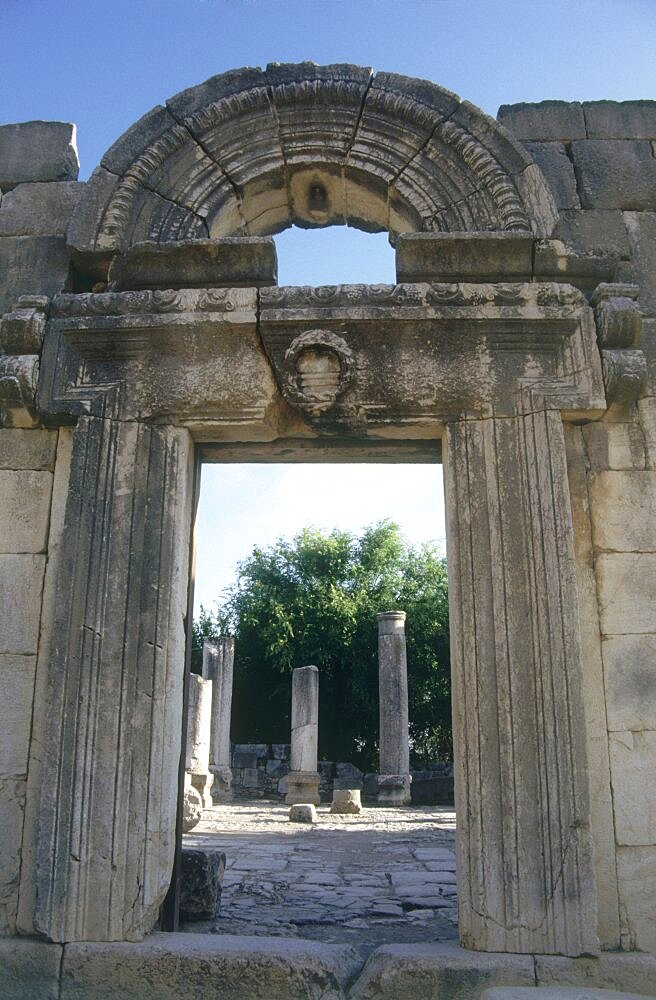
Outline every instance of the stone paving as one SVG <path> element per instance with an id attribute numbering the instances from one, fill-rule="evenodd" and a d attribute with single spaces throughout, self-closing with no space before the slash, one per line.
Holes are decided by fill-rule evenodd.
<path id="1" fill-rule="evenodd" d="M 227 864 L 219 919 L 211 923 L 185 925 L 184 930 L 220 933 L 293 936 L 351 943 L 365 953 L 386 942 L 447 940 L 457 937 L 456 877 L 454 848 L 456 816 L 452 810 L 433 807 L 364 808 L 360 816 L 331 815 L 328 806 L 319 806 L 316 826 L 289 823 L 286 805 L 260 801 L 224 804 L 205 811 L 202 822 L 183 840 L 188 847 L 212 847 L 226 851 Z"/>

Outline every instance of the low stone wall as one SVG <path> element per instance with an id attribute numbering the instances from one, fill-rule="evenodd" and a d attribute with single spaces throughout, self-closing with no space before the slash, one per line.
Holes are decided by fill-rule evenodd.
<path id="1" fill-rule="evenodd" d="M 249 799 L 258 798 L 276 800 L 283 799 L 287 791 L 286 777 L 290 769 L 290 744 L 234 744 L 231 757 L 233 797 L 237 799 Z M 377 773 L 365 773 L 349 762 L 335 762 L 322 760 L 318 762 L 321 802 L 331 802 L 334 788 L 355 788 L 361 790 L 365 801 L 375 801 L 377 794 Z M 411 788 L 413 804 L 436 805 L 453 805 L 453 765 L 440 762 L 429 763 L 424 770 L 411 771 L 413 780 Z"/>

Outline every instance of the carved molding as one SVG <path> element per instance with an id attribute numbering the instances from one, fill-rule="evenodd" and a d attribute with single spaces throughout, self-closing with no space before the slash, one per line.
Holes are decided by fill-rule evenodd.
<path id="1" fill-rule="evenodd" d="M 601 283 L 595 290 L 591 299 L 595 312 L 599 345 L 604 349 L 636 348 L 639 344 L 642 330 L 642 314 L 637 302 L 640 290 L 638 286 L 629 284 Z"/>
<path id="2" fill-rule="evenodd" d="M 282 384 L 285 397 L 292 403 L 313 416 L 318 415 L 332 408 L 338 399 L 347 389 L 355 374 L 355 355 L 344 339 L 329 331 L 315 329 L 306 332 L 294 339 L 284 355 Z"/>
<path id="3" fill-rule="evenodd" d="M 648 375 L 645 354 L 639 350 L 602 350 L 601 355 L 606 398 L 609 404 L 616 403 L 624 404 L 634 402 L 643 396 L 647 386 Z"/>
<path id="4" fill-rule="evenodd" d="M 20 296 L 11 311 L 3 315 L 0 321 L 0 426 L 31 428 L 39 425 L 36 401 L 39 373 L 39 358 L 44 338 L 49 300 L 46 296 Z"/>

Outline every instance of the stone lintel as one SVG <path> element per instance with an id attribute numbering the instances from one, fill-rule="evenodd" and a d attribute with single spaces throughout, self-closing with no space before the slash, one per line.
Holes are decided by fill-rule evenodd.
<path id="1" fill-rule="evenodd" d="M 451 282 L 458 281 L 527 281 L 532 274 L 533 236 L 525 233 L 407 233 L 399 236 L 396 251 L 397 282 L 412 281 Z"/>
<path id="2" fill-rule="evenodd" d="M 216 238 L 160 243 L 147 241 L 136 244 L 115 258 L 109 268 L 109 289 L 118 291 L 127 290 L 218 287 L 258 287 L 277 284 L 277 258 L 274 240 L 269 237 Z"/>

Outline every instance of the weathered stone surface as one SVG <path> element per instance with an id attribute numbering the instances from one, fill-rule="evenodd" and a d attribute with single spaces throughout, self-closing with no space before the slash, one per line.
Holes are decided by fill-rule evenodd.
<path id="1" fill-rule="evenodd" d="M 46 430 L 0 429 L 0 469 L 19 470 L 52 470 L 54 466 L 57 444 L 57 432 Z"/>
<path id="2" fill-rule="evenodd" d="M 310 803 L 295 803 L 290 806 L 289 815 L 289 820 L 296 823 L 315 824 L 318 819 L 315 805 Z"/>
<path id="3" fill-rule="evenodd" d="M 4 1000 L 59 1000 L 59 977 L 63 950 L 62 946 L 32 939 L 31 938 L 0 938 L 0 994 Z"/>
<path id="4" fill-rule="evenodd" d="M 445 452 L 445 484 L 449 554 L 449 591 L 456 801 L 459 829 L 457 844 L 459 875 L 471 891 L 459 895 L 459 925 L 462 942 L 490 951 L 594 953 L 598 950 L 596 892 L 592 850 L 586 747 L 581 727 L 571 727 L 570 719 L 583 717 L 583 670 L 572 519 L 562 422 L 558 413 L 545 412 L 512 419 L 464 421 L 448 425 Z M 472 709 L 471 692 L 493 684 L 497 695 L 484 712 L 484 727 Z M 560 877 L 546 900 L 543 889 L 543 857 Z M 538 608 L 557 607 L 558 629 L 549 627 Z M 550 719 L 545 728 L 533 724 L 536 698 Z M 558 799 L 545 810 L 540 804 L 540 788 L 552 788 Z M 516 867 L 514 877 L 508 878 L 504 850 L 507 837 Z M 541 469 L 533 462 L 536 451 L 549 460 Z M 512 743 L 518 749 L 512 761 L 504 749 Z M 496 787 L 495 797 L 481 790 Z M 512 703 L 511 713 L 498 708 Z"/>
<path id="5" fill-rule="evenodd" d="M 3 713 L 3 723 L 0 729 L 0 778 L 11 777 L 24 777 L 27 772 L 27 766 L 30 735 L 36 659 L 32 656 L 0 655 L 0 691 L 2 691 Z"/>
<path id="6" fill-rule="evenodd" d="M 76 125 L 61 122 L 31 121 L 0 126 L 0 189 L 5 192 L 19 183 L 77 180 L 79 167 L 76 144 Z"/>
<path id="7" fill-rule="evenodd" d="M 264 285 L 275 285 L 277 281 L 277 258 L 274 240 L 267 237 L 244 237 L 209 240 L 196 239 L 184 242 L 169 242 L 162 244 L 154 242 L 137 243 L 124 253 L 114 258 L 109 270 L 109 287 L 113 290 L 225 287 L 260 287 Z"/>
<path id="8" fill-rule="evenodd" d="M 605 255 L 620 258 L 627 258 L 630 254 L 630 246 L 623 215 L 619 210 L 593 209 L 571 210 L 562 212 L 554 231 L 554 236 L 562 240 L 577 251 L 584 254 Z"/>
<path id="9" fill-rule="evenodd" d="M 591 467 L 596 472 L 607 470 L 644 470 L 646 466 L 646 454 L 645 437 L 639 423 L 610 423 L 603 420 L 586 425 L 582 430 Z"/>
<path id="10" fill-rule="evenodd" d="M 211 728 L 212 692 L 212 681 L 193 673 L 189 677 L 186 757 L 185 768 L 193 786 L 199 791 L 205 808 L 210 808 L 212 804 L 211 789 L 212 779 L 209 768 Z"/>
<path id="11" fill-rule="evenodd" d="M 58 183 L 45 183 L 21 184 L 4 195 L 0 204 L 0 236 L 44 236 L 48 235 L 65 236 L 72 213 L 82 192 L 84 184 L 73 181 Z"/>
<path id="12" fill-rule="evenodd" d="M 379 767 L 378 798 L 380 802 L 402 804 L 410 801 L 409 750 L 408 733 L 408 690 L 405 633 L 405 611 L 390 611 L 377 614 L 378 634 L 379 696 Z"/>
<path id="13" fill-rule="evenodd" d="M 34 294 L 53 295 L 63 290 L 68 275 L 69 261 L 65 241 L 62 237 L 49 236 L 25 237 L 7 237 L 0 240 L 0 313 L 7 311 L 20 294 Z"/>
<path id="14" fill-rule="evenodd" d="M 360 815 L 362 809 L 360 791 L 359 789 L 340 789 L 336 788 L 333 792 L 333 798 L 330 811 L 331 813 Z"/>
<path id="15" fill-rule="evenodd" d="M 257 767 L 257 762 L 258 758 L 256 753 L 251 750 L 246 751 L 242 748 L 233 750 L 232 759 L 232 765 L 236 768 L 240 768 L 253 769 Z"/>
<path id="16" fill-rule="evenodd" d="M 624 216 L 631 249 L 631 267 L 633 279 L 640 285 L 640 303 L 646 314 L 656 315 L 656 212 L 625 212 Z M 653 345 L 650 352 L 652 357 L 656 351 L 656 345 Z M 648 350 L 648 345 L 643 341 L 643 349 Z"/>
<path id="17" fill-rule="evenodd" d="M 431 771 L 412 771 L 411 798 L 413 804 L 429 804 L 452 805 L 454 800 L 454 782 L 452 776 L 441 775 Z"/>
<path id="18" fill-rule="evenodd" d="M 0 470 L 0 495 L 2 499 L 3 515 L 0 521 L 0 553 L 37 553 L 46 551 L 49 521 L 51 492 L 53 476 L 51 472 L 26 470 L 20 471 Z"/>
<path id="19" fill-rule="evenodd" d="M 656 634 L 607 636 L 602 643 L 608 727 L 611 731 L 627 731 L 656 730 Z"/>
<path id="20" fill-rule="evenodd" d="M 182 865 L 180 895 L 180 918 L 184 921 L 213 920 L 218 914 L 226 862 L 226 854 L 216 850 L 193 849 L 183 846 L 182 853 Z"/>
<path id="21" fill-rule="evenodd" d="M 321 778 L 317 772 L 304 772 L 291 770 L 281 781 L 286 791 L 285 800 L 288 805 L 309 803 L 319 806 L 321 799 L 319 787 Z"/>
<path id="22" fill-rule="evenodd" d="M 620 910 L 623 927 L 625 947 L 647 952 L 652 961 L 651 976 L 645 976 L 644 986 L 651 986 L 652 992 L 656 981 L 656 913 L 653 888 L 656 883 L 656 845 L 652 844 L 645 846 L 633 846 L 619 847 L 617 854 L 618 873 L 620 892 Z M 648 781 L 653 788 L 653 762 L 652 774 Z"/>
<path id="23" fill-rule="evenodd" d="M 485 988 L 497 985 L 533 986 L 535 982 L 533 972 L 533 959 L 529 956 L 471 952 L 450 944 L 432 943 L 431 944 L 389 945 L 378 948 L 368 959 L 350 994 L 353 1000 L 394 1000 L 406 996 L 422 1000 L 437 997 L 444 1000 L 477 1000 Z"/>
<path id="24" fill-rule="evenodd" d="M 656 162 L 649 142 L 642 141 L 606 140 L 586 140 L 572 142 L 572 156 L 578 180 L 582 208 L 635 210 L 640 211 L 656 209 Z"/>
<path id="25" fill-rule="evenodd" d="M 359 968 L 360 962 L 354 950 L 348 947 L 277 938 L 198 934 L 154 934 L 140 944 L 79 944 L 67 946 L 63 967 L 61 1000 L 117 1000 L 143 1000 L 146 996 L 155 995 L 161 1000 L 178 1000 L 181 995 L 201 994 L 208 1000 L 287 1000 L 295 996 L 314 1000 L 343 999 L 348 984 Z"/>
<path id="26" fill-rule="evenodd" d="M 656 552 L 656 473 L 651 471 L 605 471 L 590 475 L 590 488 L 594 546 L 599 549 L 623 552 Z"/>
<path id="27" fill-rule="evenodd" d="M 205 640 L 203 648 L 203 676 L 211 680 L 212 688 L 210 749 L 209 759 L 211 772 L 214 776 L 211 795 L 215 799 L 228 799 L 231 795 L 232 774 L 230 767 L 230 734 L 234 660 L 234 641 L 233 637 L 221 636 L 215 644 Z"/>
<path id="28" fill-rule="evenodd" d="M 184 789 L 183 800 L 183 811 L 182 822 L 183 832 L 187 833 L 194 829 L 201 820 L 203 812 L 203 800 L 199 791 L 190 784 Z"/>
<path id="29" fill-rule="evenodd" d="M 619 845 L 633 846 L 656 845 L 656 783 L 653 779 L 654 765 L 656 758 L 656 730 L 614 731 L 609 733 L 609 742 L 614 804 L 616 840 Z"/>
<path id="30" fill-rule="evenodd" d="M 586 137 L 586 128 L 582 105 L 578 102 L 567 102 L 548 100 L 537 103 L 522 103 L 511 105 L 502 105 L 497 113 L 498 121 L 521 140 L 550 141 L 559 141 L 563 142 Z"/>
<path id="31" fill-rule="evenodd" d="M 0 653 L 31 655 L 37 652 L 39 625 L 45 556 L 25 554 L 16 555 L 0 554 Z"/>
<path id="32" fill-rule="evenodd" d="M 596 562 L 601 630 L 603 635 L 617 635 L 654 632 L 654 616 L 653 595 L 656 591 L 656 554 L 652 553 L 601 553 Z"/>
<path id="33" fill-rule="evenodd" d="M 654 983 L 656 983 L 656 956 L 647 954 L 602 953 L 596 958 L 585 958 L 571 959 L 559 956 L 536 956 L 535 967 L 538 986 L 566 985 L 592 987 L 637 993 L 642 996 L 652 996 Z"/>
<path id="34" fill-rule="evenodd" d="M 26 783 L 24 779 L 0 778 L 0 935 L 15 933 L 17 912 L 21 857 L 21 850 L 26 791 Z"/>
<path id="35" fill-rule="evenodd" d="M 573 166 L 563 143 L 559 142 L 526 142 L 525 146 L 541 170 L 554 197 L 556 205 L 559 209 L 580 209 L 580 203 Z"/>
<path id="36" fill-rule="evenodd" d="M 537 993 L 534 988 L 512 987 L 494 987 L 484 992 L 481 1000 L 640 1000 L 644 1000 L 644 995 L 626 993 L 591 987 L 578 988 L 574 987 L 539 987 Z M 653 996 L 647 1000 L 654 1000 Z"/>
<path id="37" fill-rule="evenodd" d="M 411 282 L 496 281 L 526 281 L 532 273 L 533 238 L 526 234 L 486 234 L 414 233 L 401 235 L 398 239 L 396 250 L 396 270 L 398 282 Z"/>
<path id="38" fill-rule="evenodd" d="M 597 139 L 652 139 L 656 137 L 656 100 L 634 100 L 621 102 L 601 100 L 583 102 L 583 107 L 588 138 Z"/>

